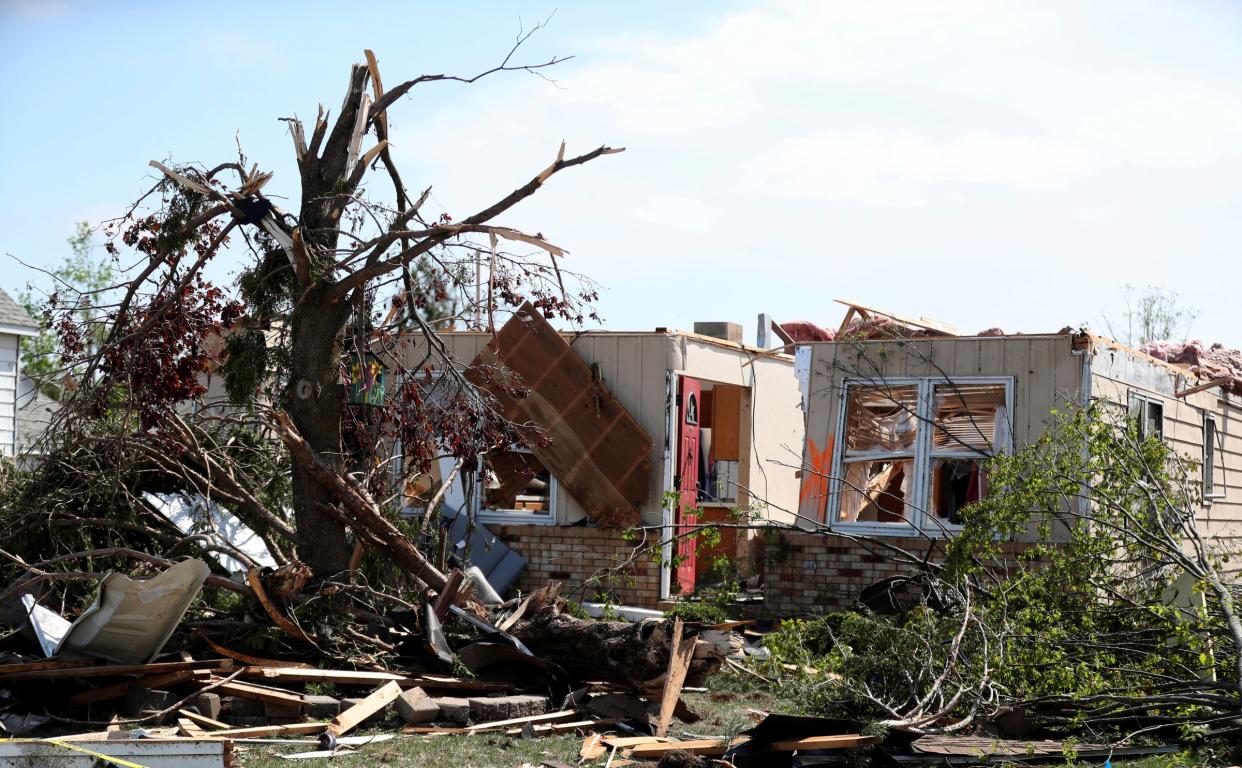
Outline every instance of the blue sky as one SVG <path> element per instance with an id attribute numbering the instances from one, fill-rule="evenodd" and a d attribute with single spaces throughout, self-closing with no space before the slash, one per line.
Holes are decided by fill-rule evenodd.
<path id="1" fill-rule="evenodd" d="M 499 222 L 542 233 L 570 251 L 569 265 L 604 284 L 600 308 L 610 328 L 688 327 L 696 320 L 734 320 L 752 329 L 757 312 L 835 325 L 842 313 L 837 297 L 977 329 L 1048 331 L 1117 313 L 1122 283 L 1164 283 L 1200 311 L 1190 336 L 1242 345 L 1233 296 L 1242 277 L 1242 5 L 1221 2 L 581 3 L 165 3 L 0 2 L 0 170 L 0 286 L 14 294 L 33 276 L 7 255 L 41 266 L 61 260 L 74 220 L 113 216 L 152 182 L 149 159 L 215 163 L 234 158 L 238 139 L 252 162 L 277 173 L 266 191 L 296 197 L 291 144 L 279 118 L 339 105 L 350 64 L 372 47 L 387 83 L 429 72 L 474 73 L 500 58 L 519 29 L 556 12 L 549 27 L 530 41 L 527 58 L 575 55 L 552 73 L 556 83 L 514 73 L 471 86 L 446 84 L 423 87 L 390 111 L 395 150 L 411 188 L 433 185 L 433 205 L 459 218 L 514 188 L 550 162 L 562 137 L 573 153 L 605 143 L 629 149 L 565 174 Z"/>

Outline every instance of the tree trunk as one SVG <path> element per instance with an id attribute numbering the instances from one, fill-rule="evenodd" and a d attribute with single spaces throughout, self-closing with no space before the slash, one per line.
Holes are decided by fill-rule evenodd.
<path id="1" fill-rule="evenodd" d="M 292 354 L 288 410 L 297 429 L 323 463 L 335 471 L 344 472 L 348 464 L 342 447 L 342 425 L 346 396 L 340 373 L 343 334 L 351 315 L 348 301 L 331 302 L 330 268 L 335 259 L 343 202 L 354 190 L 346 175 L 349 137 L 356 120 L 366 80 L 366 68 L 355 66 L 343 107 L 319 157 L 307 156 L 301 164 L 302 191 L 299 227 L 308 252 L 311 286 L 299 285 L 292 296 L 295 308 L 291 316 Z M 331 491 L 315 480 L 308 467 L 295 460 L 292 473 L 294 510 L 297 527 L 299 556 L 319 579 L 346 571 L 352 550 L 346 539 L 346 526 L 325 509 L 336 503 Z"/>
<path id="2" fill-rule="evenodd" d="M 526 620 L 520 622 L 509 631 L 538 656 L 562 666 L 575 679 L 581 681 L 604 681 L 622 684 L 640 691 L 649 691 L 659 686 L 668 669 L 674 620 L 645 620 L 637 623 L 581 620 L 551 608 L 545 608 Z M 696 643 L 695 655 L 686 681 L 687 685 L 697 685 L 724 663 L 723 659 L 737 643 L 713 641 L 701 644 L 696 636 L 688 632 L 682 642 Z"/>
<path id="3" fill-rule="evenodd" d="M 340 374 L 341 331 L 348 316 L 348 308 L 326 306 L 313 292 L 305 297 L 292 317 L 291 389 L 288 400 L 288 410 L 298 431 L 324 463 L 335 471 L 341 471 L 344 464 L 341 432 L 345 394 Z M 324 509 L 337 502 L 331 492 L 320 483 L 303 463 L 295 460 L 293 464 L 292 487 L 299 555 L 317 577 L 328 577 L 346 570 L 352 550 L 347 542 L 345 525 Z"/>

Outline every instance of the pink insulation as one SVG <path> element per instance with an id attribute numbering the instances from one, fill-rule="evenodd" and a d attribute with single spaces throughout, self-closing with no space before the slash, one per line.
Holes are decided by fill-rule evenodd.
<path id="1" fill-rule="evenodd" d="M 1166 341 L 1153 341 L 1143 345 L 1139 351 L 1161 360 L 1183 367 L 1205 379 L 1214 379 L 1228 377 L 1233 381 L 1225 387 L 1236 393 L 1242 394 L 1242 351 L 1235 349 L 1227 349 L 1219 343 L 1206 347 L 1199 340 L 1193 340 L 1186 343 L 1177 343 Z"/>

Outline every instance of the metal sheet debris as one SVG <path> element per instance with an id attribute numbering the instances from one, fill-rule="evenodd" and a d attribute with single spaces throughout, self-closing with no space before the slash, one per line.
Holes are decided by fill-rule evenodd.
<path id="1" fill-rule="evenodd" d="M 210 571 L 206 563 L 195 558 L 177 564 L 153 578 L 138 581 L 120 573 L 109 573 L 101 582 L 96 600 L 72 623 L 34 602 L 33 595 L 23 595 L 23 602 L 29 612 L 30 620 L 45 654 L 49 657 L 69 651 L 100 658 L 120 664 L 144 664 L 150 662 L 165 644 L 199 592 Z"/>

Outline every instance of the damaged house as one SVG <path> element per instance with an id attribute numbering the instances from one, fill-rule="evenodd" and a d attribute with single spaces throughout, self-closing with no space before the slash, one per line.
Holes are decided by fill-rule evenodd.
<path id="1" fill-rule="evenodd" d="M 443 501 L 456 547 L 472 534 L 470 556 L 500 591 L 514 584 L 528 591 L 556 579 L 587 602 L 603 594 L 616 603 L 649 608 L 717 579 L 712 567 L 724 560 L 748 576 L 751 536 L 737 528 L 722 528 L 718 544 L 697 548 L 685 537 L 670 542 L 694 523 L 768 520 L 791 523 L 799 494 L 797 468 L 803 437 L 803 421 L 792 356 L 742 345 L 740 326 L 726 323 L 696 324 L 696 333 L 661 328 L 646 332 L 558 332 L 528 304 L 497 332 L 449 332 L 439 335 L 466 377 L 493 394 L 512 422 L 537 424 L 549 439 L 533 446 L 482 457 L 478 474 L 463 478 L 446 458 L 427 487 L 455 478 Z M 524 397 L 511 397 L 502 379 L 515 374 L 527 391 Z M 659 563 L 639 548 L 666 540 Z"/>
<path id="2" fill-rule="evenodd" d="M 1236 538 L 1242 530 L 1242 480 L 1235 471 L 1242 453 L 1242 392 L 1236 370 L 1174 350 L 1152 348 L 1162 359 L 1079 329 L 1047 334 L 1005 334 L 996 328 L 974 336 L 926 319 L 910 319 L 846 303 L 848 312 L 836 340 L 802 342 L 796 351 L 808 422 L 798 511 L 802 527 L 825 526 L 846 536 L 795 533 L 783 534 L 781 557 L 767 568 L 766 608 L 775 615 L 807 614 L 853 606 L 866 588 L 901 573 L 902 568 L 871 542 L 888 543 L 917 554 L 935 556 L 939 543 L 960 529 L 958 510 L 989 493 L 984 465 L 988 457 L 1037 440 L 1052 421 L 1051 410 L 1066 405 L 1106 401 L 1127 409 L 1142 434 L 1162 438 L 1179 455 L 1189 457 L 1201 467 L 1202 499 L 1198 514 L 1203 531 L 1214 538 Z"/>

